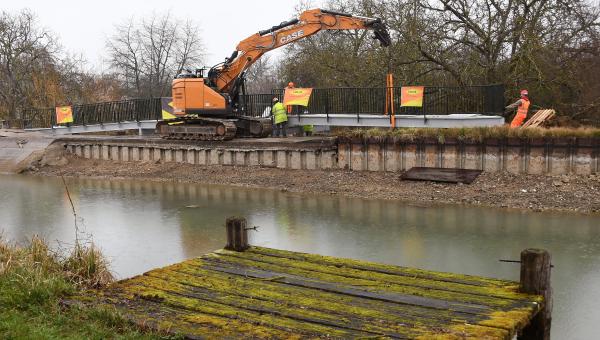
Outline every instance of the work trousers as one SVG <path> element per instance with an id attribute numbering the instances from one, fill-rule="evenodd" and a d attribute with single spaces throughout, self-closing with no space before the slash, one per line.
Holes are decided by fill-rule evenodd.
<path id="1" fill-rule="evenodd" d="M 517 113 L 513 119 L 511 123 L 511 128 L 517 128 L 521 126 L 526 118 L 527 114 Z"/>
<path id="2" fill-rule="evenodd" d="M 286 121 L 284 122 L 283 122 L 276 124 L 275 125 L 273 132 L 274 137 L 279 137 L 280 135 L 284 137 L 287 137 L 287 121 Z"/>

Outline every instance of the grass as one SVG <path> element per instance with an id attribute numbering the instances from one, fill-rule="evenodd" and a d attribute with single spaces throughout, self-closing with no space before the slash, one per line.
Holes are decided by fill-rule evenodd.
<path id="1" fill-rule="evenodd" d="M 499 127 L 459 128 L 436 129 L 434 128 L 403 128 L 393 129 L 381 128 L 359 129 L 340 129 L 334 132 L 338 137 L 349 138 L 396 138 L 407 141 L 411 141 L 423 138 L 435 138 L 442 143 L 449 138 L 455 138 L 459 140 L 480 141 L 490 138 L 553 138 L 566 137 L 589 138 L 600 138 L 600 128 L 526 128 L 512 129 L 506 125 Z"/>
<path id="2" fill-rule="evenodd" d="M 0 338 L 5 339 L 145 339 L 161 338 L 160 334 L 150 333 L 142 330 L 130 323 L 116 310 L 103 307 L 66 307 L 61 305 L 61 299 L 88 289 L 101 287 L 113 281 L 113 277 L 109 271 L 107 261 L 93 244 L 88 246 L 78 245 L 65 256 L 51 250 L 42 239 L 34 237 L 23 247 L 8 242 L 0 236 Z"/>

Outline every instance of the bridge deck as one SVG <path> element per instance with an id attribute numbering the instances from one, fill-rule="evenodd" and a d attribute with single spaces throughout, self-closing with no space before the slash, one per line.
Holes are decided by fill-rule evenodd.
<path id="1" fill-rule="evenodd" d="M 491 116 L 476 114 L 452 114 L 448 115 L 396 115 L 396 127 L 425 127 L 438 128 L 471 127 L 499 126 L 504 124 L 504 118 L 500 116 Z M 390 116 L 369 114 L 302 114 L 289 116 L 289 126 L 298 126 L 311 124 L 317 126 L 342 126 L 365 127 L 390 127 Z M 51 128 L 38 128 L 24 129 L 30 131 L 38 131 L 54 135 L 96 132 L 130 130 L 154 130 L 157 120 L 143 120 L 137 121 L 111 122 L 99 124 L 64 126 L 55 126 Z"/>
<path id="2" fill-rule="evenodd" d="M 445 338 L 510 339 L 539 311 L 542 297 L 517 293 L 518 283 L 495 279 L 437 272 L 257 247 L 241 252 L 222 250 L 115 283 L 107 289 L 82 299 L 90 303 L 114 305 L 137 323 L 193 338 L 314 338 L 318 337 L 339 338 Z"/>

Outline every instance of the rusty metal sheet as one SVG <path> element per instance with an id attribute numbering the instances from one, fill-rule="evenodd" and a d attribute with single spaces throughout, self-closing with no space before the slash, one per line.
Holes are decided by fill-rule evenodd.
<path id="1" fill-rule="evenodd" d="M 463 169 L 453 168 L 420 167 L 413 167 L 404 173 L 400 178 L 404 180 L 416 180 L 440 182 L 461 183 L 470 184 L 481 174 L 482 170 Z"/>

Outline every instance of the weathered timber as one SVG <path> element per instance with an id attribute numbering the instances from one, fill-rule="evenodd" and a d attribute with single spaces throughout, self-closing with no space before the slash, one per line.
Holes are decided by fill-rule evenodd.
<path id="1" fill-rule="evenodd" d="M 483 172 L 481 170 L 450 168 L 424 167 L 413 167 L 400 176 L 404 180 L 416 180 L 440 182 L 463 183 L 470 184 Z"/>
<path id="2" fill-rule="evenodd" d="M 136 323 L 152 328 L 193 338 L 250 338 L 267 339 L 308 338 L 379 338 L 400 339 L 461 338 L 510 339 L 524 328 L 544 304 L 541 296 L 519 292 L 519 283 L 473 276 L 437 272 L 258 247 L 248 247 L 243 251 L 221 250 L 118 282 L 90 296 L 81 297 L 80 302 L 115 306 Z M 244 219 L 230 219 L 226 225 L 246 231 Z"/>
<path id="3" fill-rule="evenodd" d="M 550 340 L 551 318 L 551 314 L 553 302 L 552 298 L 551 277 L 551 256 L 547 251 L 538 249 L 527 249 L 521 252 L 520 290 L 520 291 L 527 294 L 531 294 L 542 295 L 544 298 L 543 303 L 543 307 L 523 330 L 518 339 L 529 340 Z"/>
<path id="4" fill-rule="evenodd" d="M 101 291 L 93 292 L 70 301 L 68 305 L 76 303 L 114 306 L 138 325 L 189 338 L 244 338 L 269 339 L 336 338 L 427 339 L 511 339 L 516 335 L 531 336 L 525 339 L 548 339 L 538 336 L 540 327 L 549 326 L 549 309 L 540 325 L 527 326 L 531 319 L 541 315 L 540 308 L 551 307 L 551 299 L 547 292 L 549 273 L 540 275 L 539 268 L 545 268 L 545 258 L 538 251 L 524 250 L 521 283 L 481 277 L 430 271 L 258 247 L 248 246 L 246 219 L 230 218 L 226 220 L 227 247 L 221 250 L 118 282 Z M 549 303 L 545 303 L 543 296 L 547 296 Z"/>
<path id="5" fill-rule="evenodd" d="M 555 116 L 555 111 L 551 109 L 546 109 L 542 110 L 539 110 L 528 120 L 523 124 L 522 128 L 525 128 L 538 127 Z"/>
<path id="6" fill-rule="evenodd" d="M 226 225 L 227 243 L 225 249 L 237 251 L 244 251 L 249 247 L 248 242 L 247 227 L 247 223 L 245 219 L 232 217 L 226 220 Z"/>

